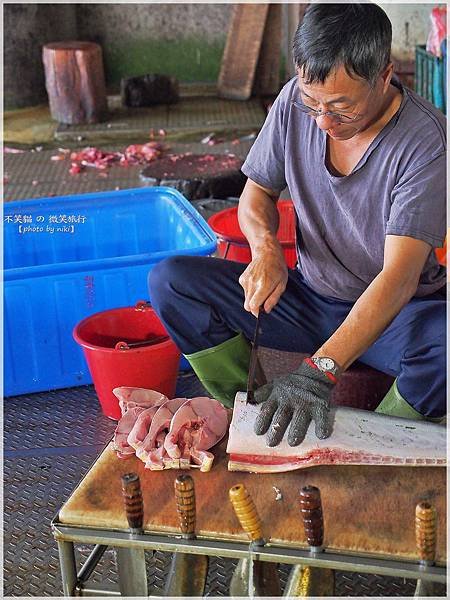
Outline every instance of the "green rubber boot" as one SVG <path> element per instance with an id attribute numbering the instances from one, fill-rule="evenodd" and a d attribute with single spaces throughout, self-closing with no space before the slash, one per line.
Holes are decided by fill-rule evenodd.
<path id="1" fill-rule="evenodd" d="M 238 391 L 245 391 L 246 389 L 251 350 L 251 345 L 241 333 L 217 346 L 196 352 L 185 356 L 203 385 L 213 397 L 229 408 L 233 408 L 235 396 Z"/>
<path id="2" fill-rule="evenodd" d="M 397 387 L 397 380 L 395 380 L 391 387 L 375 411 L 376 412 L 392 416 L 400 417 L 417 420 L 426 420 L 436 422 L 441 422 L 443 418 L 435 418 L 427 417 L 421 414 L 409 405 L 407 401 L 401 396 Z"/>

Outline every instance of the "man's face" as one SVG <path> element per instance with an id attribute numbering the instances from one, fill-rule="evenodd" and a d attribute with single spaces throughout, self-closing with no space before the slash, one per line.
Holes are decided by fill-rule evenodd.
<path id="1" fill-rule="evenodd" d="M 337 140 L 347 140 L 368 127 L 379 110 L 384 94 L 384 80 L 381 76 L 373 88 L 364 79 L 350 77 L 341 64 L 337 69 L 330 73 L 324 83 L 316 83 L 306 84 L 301 72 L 297 71 L 301 102 L 309 108 L 322 113 L 332 112 L 337 114 L 326 114 L 320 115 L 312 113 L 317 125 L 320 129 L 325 130 L 330 137 Z"/>

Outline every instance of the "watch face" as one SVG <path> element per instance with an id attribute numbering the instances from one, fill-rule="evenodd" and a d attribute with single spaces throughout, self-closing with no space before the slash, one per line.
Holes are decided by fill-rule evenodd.
<path id="1" fill-rule="evenodd" d="M 324 370 L 331 371 L 335 368 L 335 362 L 330 358 L 320 358 L 320 363 L 319 361 L 320 368 Z"/>

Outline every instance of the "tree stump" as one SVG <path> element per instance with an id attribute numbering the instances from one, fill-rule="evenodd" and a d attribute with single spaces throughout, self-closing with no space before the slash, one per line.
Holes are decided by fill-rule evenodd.
<path id="1" fill-rule="evenodd" d="M 147 186 L 166 186 L 173 187 L 182 193 L 187 199 L 192 200 L 204 198 L 226 198 L 232 196 L 240 196 L 246 182 L 246 178 L 240 170 L 243 163 L 241 159 L 233 155 L 221 154 L 214 154 L 198 155 L 185 153 L 172 155 L 155 161 L 146 167 L 140 174 L 141 179 Z"/>
<path id="2" fill-rule="evenodd" d="M 46 86 L 52 118 L 61 123 L 69 124 L 96 123 L 105 118 L 107 113 L 107 104 L 101 47 L 97 44 L 90 42 L 57 42 L 44 45 L 43 50 L 43 61 L 45 70 Z"/>

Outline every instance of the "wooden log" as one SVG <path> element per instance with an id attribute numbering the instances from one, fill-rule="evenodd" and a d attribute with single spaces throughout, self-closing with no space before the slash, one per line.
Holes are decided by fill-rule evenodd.
<path id="1" fill-rule="evenodd" d="M 61 123 L 70 124 L 95 123 L 105 119 L 107 112 L 107 104 L 101 47 L 97 44 L 90 42 L 58 42 L 44 45 L 43 50 L 43 59 L 46 81 L 46 87 L 49 99 L 50 110 L 52 118 Z"/>

